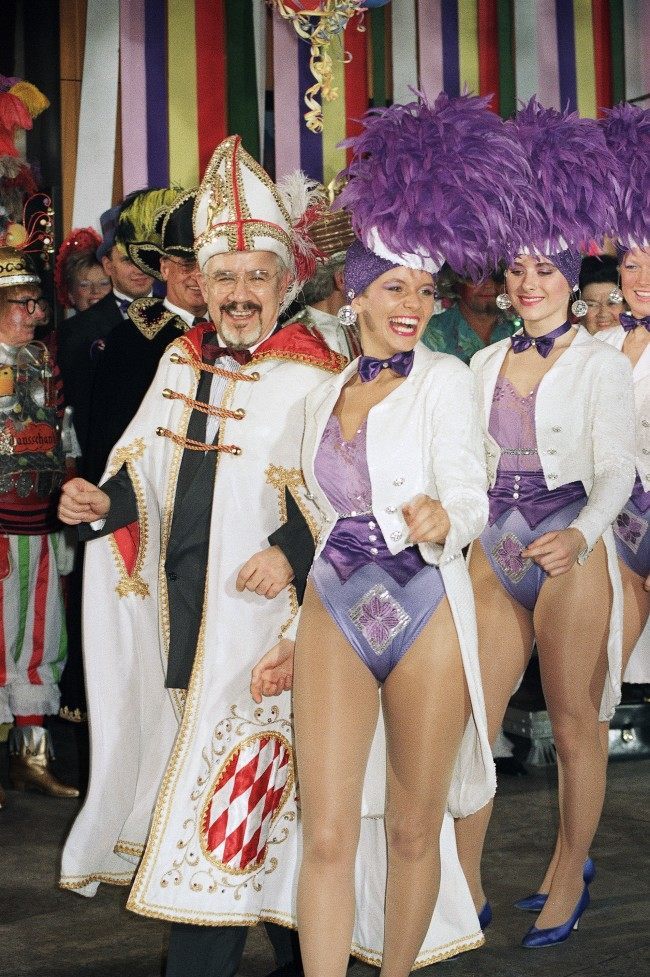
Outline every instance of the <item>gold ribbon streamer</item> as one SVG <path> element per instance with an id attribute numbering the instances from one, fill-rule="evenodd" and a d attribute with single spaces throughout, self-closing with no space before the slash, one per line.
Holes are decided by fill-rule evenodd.
<path id="1" fill-rule="evenodd" d="M 307 109 L 304 117 L 308 128 L 315 133 L 322 133 L 323 125 L 321 103 L 323 99 L 330 102 L 338 98 L 338 91 L 332 83 L 333 64 L 329 49 L 333 37 L 344 32 L 348 22 L 354 15 L 363 13 L 363 0 L 326 0 L 322 9 L 311 11 L 297 11 L 287 6 L 286 0 L 271 0 L 280 15 L 291 23 L 300 38 L 310 43 L 310 70 L 316 82 L 305 91 L 304 99 Z M 350 57 L 346 54 L 346 64 Z"/>

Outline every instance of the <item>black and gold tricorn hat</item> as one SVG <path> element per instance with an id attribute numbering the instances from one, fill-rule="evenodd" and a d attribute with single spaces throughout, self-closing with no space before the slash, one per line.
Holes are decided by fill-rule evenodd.
<path id="1" fill-rule="evenodd" d="M 134 263 L 146 274 L 162 280 L 160 269 L 160 259 L 166 257 L 174 257 L 188 261 L 195 261 L 195 256 L 193 247 L 194 239 L 192 216 L 197 190 L 194 189 L 180 195 L 164 212 L 160 232 L 160 245 L 151 241 L 134 242 L 128 245 L 129 255 Z"/>

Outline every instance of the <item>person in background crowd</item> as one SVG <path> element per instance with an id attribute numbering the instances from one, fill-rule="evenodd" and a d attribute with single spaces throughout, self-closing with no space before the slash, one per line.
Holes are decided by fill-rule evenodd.
<path id="1" fill-rule="evenodd" d="M 67 428 L 62 431 L 63 409 L 61 382 L 45 345 L 34 341 L 34 332 L 45 316 L 40 280 L 26 256 L 14 248 L 1 247 L 0 256 L 0 629 L 0 723 L 16 722 L 10 733 L 10 782 L 15 789 L 33 788 L 54 797 L 75 798 L 80 792 L 59 782 L 50 769 L 52 746 L 43 718 L 59 711 L 59 681 L 66 662 L 66 638 L 60 577 L 65 548 L 56 514 L 56 502 L 66 471 Z M 0 808 L 6 800 L 0 787 Z"/>
<path id="2" fill-rule="evenodd" d="M 302 303 L 305 307 L 292 317 L 291 321 L 299 321 L 311 329 L 317 329 L 329 347 L 351 361 L 361 353 L 357 324 L 342 322 L 338 317 L 339 310 L 345 303 L 343 272 L 347 249 L 355 239 L 348 213 L 342 210 L 330 210 L 312 225 L 310 236 L 324 258 L 319 259 L 316 271 L 310 280 L 304 284 L 297 298 L 298 303 Z"/>
<path id="3" fill-rule="evenodd" d="M 162 353 L 174 339 L 200 321 L 205 321 L 207 307 L 198 282 L 198 269 L 193 249 L 192 211 L 196 197 L 196 190 L 178 197 L 164 213 L 159 236 L 150 228 L 150 239 L 129 242 L 128 251 L 132 261 L 146 274 L 165 283 L 166 297 L 162 299 L 152 296 L 136 299 L 127 309 L 127 318 L 117 324 L 105 341 L 105 347 L 97 365 L 92 397 L 84 472 L 91 481 L 99 481 L 111 450 L 135 414 L 155 374 Z"/>
<path id="4" fill-rule="evenodd" d="M 144 274 L 128 256 L 127 245 L 131 241 L 145 238 L 131 220 L 120 220 L 123 211 L 128 207 L 137 208 L 137 198 L 152 191 L 141 191 L 127 197 L 122 203 L 104 212 L 100 218 L 103 237 L 95 255 L 112 284 L 111 291 L 95 304 L 65 321 L 58 334 L 58 360 L 64 384 L 65 401 L 73 410 L 73 421 L 82 452 L 81 468 L 83 472 L 83 456 L 87 443 L 90 407 L 96 362 L 112 329 L 126 317 L 126 310 L 133 300 L 150 294 L 154 277 Z M 160 189 L 158 209 L 162 208 L 176 196 L 175 192 Z"/>
<path id="5" fill-rule="evenodd" d="M 159 240 L 160 228 L 166 207 L 177 197 L 178 191 L 162 189 L 141 191 L 130 195 L 119 205 L 101 215 L 103 237 L 96 253 L 104 271 L 112 283 L 112 288 L 104 298 L 66 321 L 59 330 L 58 357 L 63 378 L 66 403 L 72 408 L 73 422 L 81 450 L 78 469 L 82 475 L 92 463 L 94 447 L 91 432 L 91 413 L 96 372 L 108 338 L 114 329 L 127 320 L 127 311 L 133 300 L 149 295 L 154 278 L 140 269 L 128 255 L 128 245 L 134 241 Z M 76 722 L 85 719 L 86 705 L 81 644 L 81 601 L 84 548 L 79 544 L 73 570 L 69 578 L 66 606 L 69 642 L 68 665 L 61 684 L 61 717 Z M 100 420 L 108 425 L 114 415 L 119 416 L 123 406 L 120 398 L 116 397 L 106 405 L 106 417 Z"/>
<path id="6" fill-rule="evenodd" d="M 68 317 L 75 313 L 84 311 L 102 299 L 111 291 L 112 282 L 95 256 L 102 239 L 92 227 L 73 230 L 62 243 L 57 254 L 54 273 L 57 301 L 65 310 Z"/>
<path id="7" fill-rule="evenodd" d="M 612 175 L 618 168 L 595 121 L 543 108 L 534 97 L 509 125 L 528 154 L 532 172 L 529 201 L 536 209 L 525 246 L 506 271 L 507 299 L 524 324 L 514 336 L 476 354 L 471 364 L 482 394 L 490 505 L 489 523 L 471 553 L 470 570 L 476 598 L 481 668 L 490 733 L 495 736 L 511 695 L 526 666 L 536 640 L 543 688 L 557 752 L 561 845 L 545 897 L 536 907 L 539 917 L 522 939 L 523 947 L 549 947 L 567 940 L 589 904 L 593 866 L 587 855 L 601 816 L 605 786 L 599 718 L 610 718 L 620 697 L 621 627 L 621 586 L 611 525 L 631 489 L 634 473 L 632 380 L 628 360 L 568 321 L 570 296 L 578 287 L 581 242 L 607 234 L 613 224 Z M 489 917 L 480 872 L 481 857 L 492 805 L 456 823 L 459 852 L 476 904 Z M 570 307 L 575 316 L 584 315 L 585 303 L 578 299 Z M 530 896 L 517 905 L 526 909 Z"/>
<path id="8" fill-rule="evenodd" d="M 422 342 L 431 350 L 449 353 L 468 363 L 475 352 L 512 334 L 517 325 L 514 317 L 499 310 L 496 300 L 504 278 L 496 272 L 477 285 L 452 273 L 448 268 L 441 273 L 446 277 L 448 286 L 456 298 L 455 303 L 439 314 L 432 316 L 422 337 Z"/>
<path id="9" fill-rule="evenodd" d="M 618 317 L 626 308 L 625 304 L 621 304 L 621 294 L 616 292 L 619 280 L 618 261 L 610 255 L 604 254 L 597 256 L 587 256 L 582 259 L 579 282 L 581 296 L 587 306 L 587 312 L 581 322 L 593 336 L 602 330 L 618 326 Z"/>

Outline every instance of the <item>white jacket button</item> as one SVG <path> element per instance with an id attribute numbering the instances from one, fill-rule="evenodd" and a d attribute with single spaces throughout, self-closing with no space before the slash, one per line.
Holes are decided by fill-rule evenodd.
<path id="1" fill-rule="evenodd" d="M 405 477 L 402 475 L 398 475 L 393 481 L 393 485 L 397 487 L 403 485 L 405 481 Z"/>
<path id="2" fill-rule="evenodd" d="M 393 514 L 396 512 L 397 508 L 396 506 L 392 505 L 386 507 L 385 511 L 389 514 Z"/>
<path id="3" fill-rule="evenodd" d="M 399 541 L 402 537 L 403 533 L 400 531 L 395 531 L 390 534 L 392 540 L 395 541 Z"/>
<path id="4" fill-rule="evenodd" d="M 560 426 L 555 426 L 551 429 L 555 433 L 560 433 L 562 429 Z"/>

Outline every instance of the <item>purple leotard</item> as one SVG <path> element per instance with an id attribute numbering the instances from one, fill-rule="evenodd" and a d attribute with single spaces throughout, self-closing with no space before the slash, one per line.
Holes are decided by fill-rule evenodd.
<path id="1" fill-rule="evenodd" d="M 637 473 L 631 497 L 615 521 L 613 527 L 617 552 L 621 560 L 634 572 L 644 578 L 650 573 L 650 492 L 645 492 L 638 474 Z"/>
<path id="2" fill-rule="evenodd" d="M 316 478 L 339 516 L 322 552 L 313 565 L 310 578 L 323 604 L 357 653 L 379 682 L 383 682 L 403 656 L 426 624 L 446 593 L 439 569 L 425 562 L 416 547 L 408 547 L 397 555 L 391 554 L 371 510 L 371 488 L 366 455 L 366 426 L 365 422 L 349 443 L 342 438 L 338 418 L 333 415 L 328 420 L 315 460 Z"/>
<path id="3" fill-rule="evenodd" d="M 495 484 L 489 491 L 490 511 L 488 524 L 480 538 L 481 545 L 495 573 L 510 595 L 528 610 L 533 610 L 547 574 L 533 561 L 522 556 L 522 550 L 544 533 L 567 528 L 584 506 L 587 497 L 582 482 L 572 482 L 553 490 L 547 488 L 537 449 L 535 429 L 535 406 L 537 387 L 528 396 L 521 396 L 506 378 L 500 377 L 497 381 L 490 415 L 489 432 L 502 449 Z"/>

